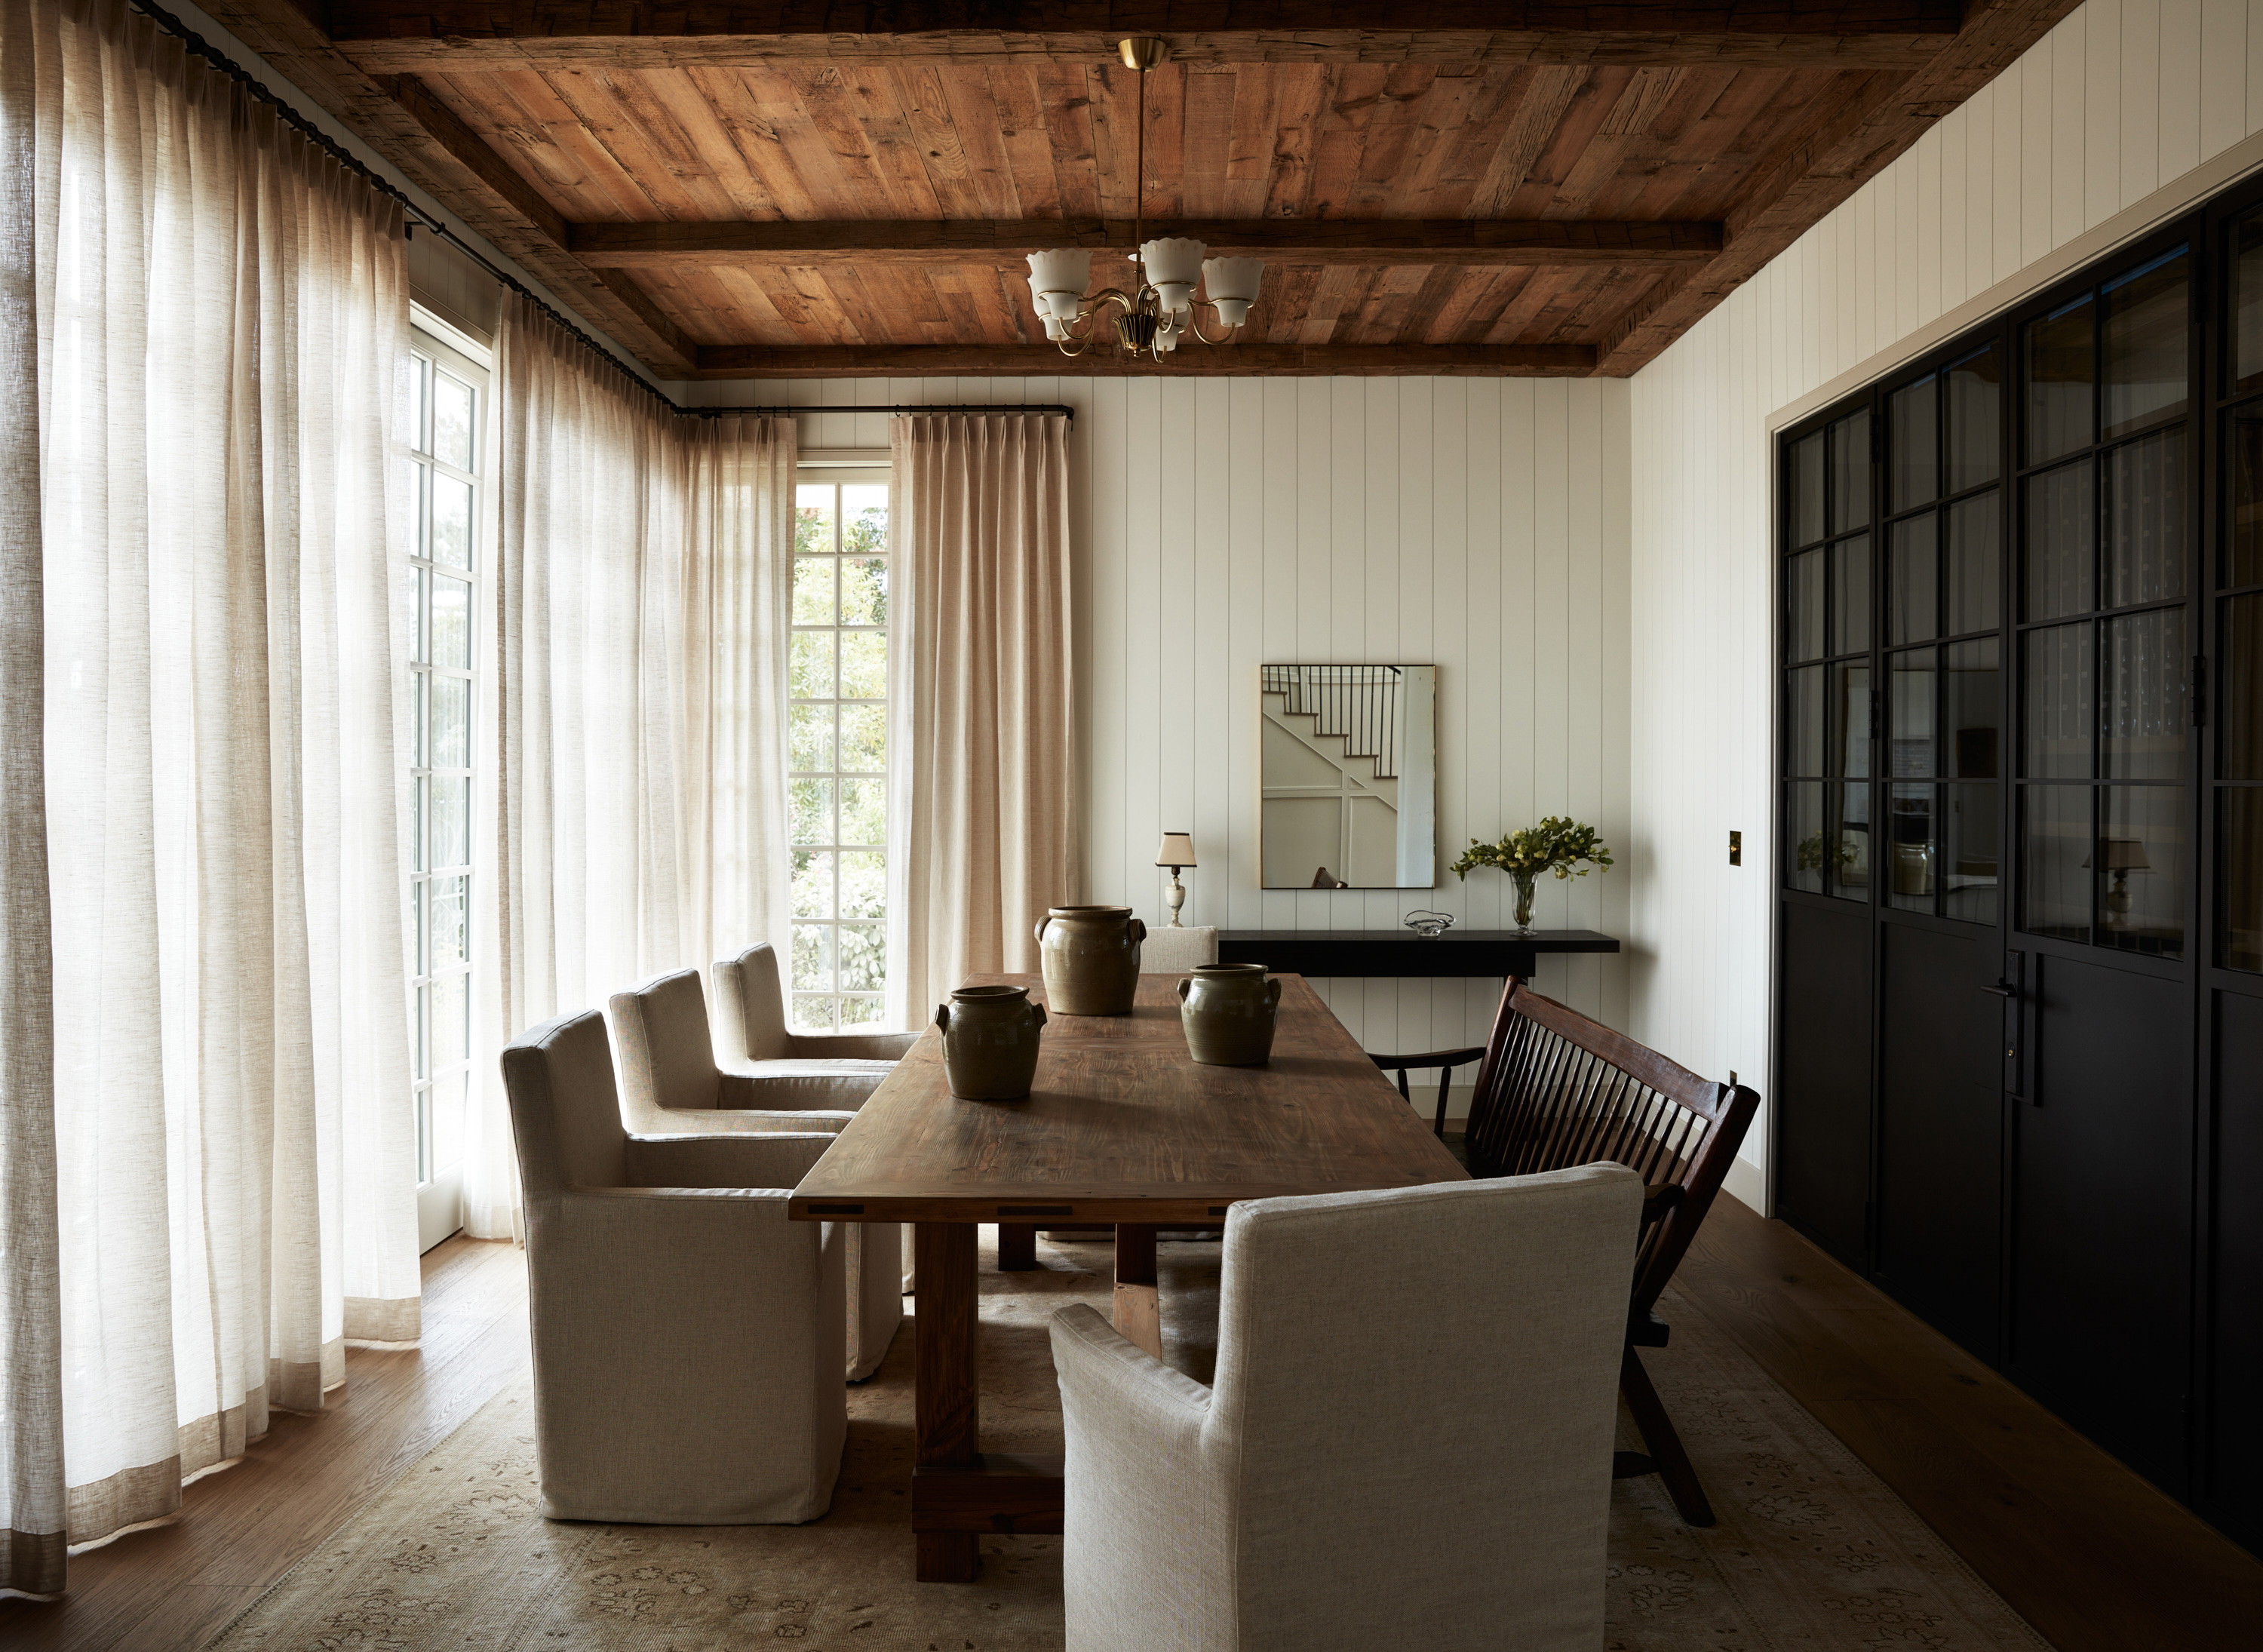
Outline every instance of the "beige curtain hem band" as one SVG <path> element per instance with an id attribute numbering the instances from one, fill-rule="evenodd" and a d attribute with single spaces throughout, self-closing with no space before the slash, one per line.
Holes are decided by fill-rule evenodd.
<path id="1" fill-rule="evenodd" d="M 47 1601 L 59 1598 L 64 1587 L 69 1545 L 65 1532 L 36 1533 L 9 1530 L 0 1531 L 0 1596 Z"/>
<path id="2" fill-rule="evenodd" d="M 177 1455 L 155 1463 L 123 1470 L 103 1480 L 66 1490 L 69 1547 L 81 1548 L 104 1542 L 125 1532 L 169 1517 L 178 1510 L 183 1482 L 183 1459 Z"/>
<path id="3" fill-rule="evenodd" d="M 421 1297 L 392 1299 L 346 1297 L 343 1302 L 343 1336 L 346 1340 L 401 1344 L 416 1343 L 421 1337 Z"/>

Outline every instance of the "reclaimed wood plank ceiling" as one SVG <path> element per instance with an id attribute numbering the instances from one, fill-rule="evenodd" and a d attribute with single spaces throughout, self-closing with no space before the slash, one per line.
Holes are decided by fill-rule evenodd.
<path id="1" fill-rule="evenodd" d="M 1060 358 L 1032 314 L 1023 254 L 1047 245 L 1094 247 L 1095 281 L 1122 282 L 1133 220 L 1268 259 L 1262 297 L 1234 345 L 1187 345 L 1152 372 L 1631 373 L 2070 11 L 2076 0 L 1765 0 L 1700 7 L 1197 1 L 686 6 L 481 0 L 336 0 L 319 21 L 289 0 L 220 0 L 209 9 L 482 231 L 559 287 L 662 375 L 1124 371 L 1110 355 Z M 1148 83 L 1146 188 L 1134 177 L 1138 75 L 1111 59 L 1114 37 L 1153 30 L 1174 48 Z"/>

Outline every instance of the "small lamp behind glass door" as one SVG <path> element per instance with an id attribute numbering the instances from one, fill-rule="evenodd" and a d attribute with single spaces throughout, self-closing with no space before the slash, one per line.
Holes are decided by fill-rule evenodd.
<path id="1" fill-rule="evenodd" d="M 1158 866 L 1168 866 L 1172 874 L 1168 899 L 1170 913 L 1168 927 L 1183 927 L 1181 913 L 1187 894 L 1179 874 L 1182 868 L 1192 868 L 1197 865 L 1189 834 L 1167 832 L 1162 838 L 1153 863 Z"/>
<path id="2" fill-rule="evenodd" d="M 2127 928 L 2133 899 L 2127 880 L 2130 871 L 2150 871 L 2151 867 L 2143 839 L 2104 838 L 2104 869 L 2113 875 L 2100 899 L 2104 927 L 2116 931 Z M 2084 864 L 2086 868 L 2092 863 L 2086 859 Z"/>

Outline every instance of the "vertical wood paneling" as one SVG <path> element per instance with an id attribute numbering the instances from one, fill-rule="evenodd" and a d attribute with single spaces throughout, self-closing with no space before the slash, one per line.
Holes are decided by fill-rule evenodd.
<path id="1" fill-rule="evenodd" d="M 1162 829 L 1190 829 L 1203 860 L 1188 878 L 1187 922 L 1240 928 L 1387 927 L 1417 905 L 1453 912 L 1472 927 L 1502 927 L 1512 909 L 1505 879 L 1481 873 L 1464 886 L 1445 869 L 1466 842 L 1564 811 L 1594 822 L 1618 846 L 1627 830 L 1630 389 L 1623 381 L 1441 379 L 1146 379 L 812 380 L 699 387 L 702 401 L 802 404 L 1062 402 L 1075 407 L 1074 517 L 1082 579 L 1075 623 L 1083 665 L 1088 899 L 1125 902 L 1160 924 L 1168 879 L 1149 863 Z M 1257 869 L 1257 670 L 1265 661 L 1435 663 L 1439 668 L 1439 887 L 1427 891 L 1261 891 Z M 1495 1012 L 1499 981 L 1316 982 L 1315 986 L 1370 1049 L 1420 1049 L 1481 1042 Z M 1632 906 L 1631 866 L 1544 889 L 1543 921 L 1619 932 Z M 1624 960 L 1545 962 L 1540 989 L 1609 1019 L 1626 1011 Z M 809 446 L 886 446 L 887 416 L 814 413 L 802 420 Z"/>
<path id="2" fill-rule="evenodd" d="M 1981 294 L 2263 128 L 2263 20 L 2242 0 L 2092 0 L 1730 298 L 1631 381 L 1629 654 L 1628 816 L 1623 1018 L 1615 1022 L 1701 1072 L 1766 1078 L 1773 895 L 1771 415 Z M 1729 869 L 1722 846 L 1728 830 L 1744 831 L 1745 866 Z M 1755 1128 L 1746 1157 L 1762 1166 L 1768 1131 Z"/>
<path id="3" fill-rule="evenodd" d="M 2246 107 L 2246 67 L 2251 8 L 2240 0 L 2202 0 L 2198 151 L 2211 156 L 2236 142 L 2243 134 Z"/>

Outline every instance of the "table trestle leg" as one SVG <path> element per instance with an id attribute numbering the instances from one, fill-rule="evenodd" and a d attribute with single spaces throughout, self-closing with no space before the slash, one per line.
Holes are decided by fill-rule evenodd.
<path id="1" fill-rule="evenodd" d="M 962 1467 L 980 1465 L 977 1231 L 972 1222 L 917 1222 L 915 1241 L 918 1287 L 915 1308 L 915 1464 L 922 1467 Z M 915 1536 L 917 1579 L 922 1582 L 971 1582 L 979 1569 L 979 1538 L 969 1531 L 917 1531 Z"/>
<path id="2" fill-rule="evenodd" d="M 1118 1223 L 1115 1239 L 1115 1274 L 1112 1322 L 1119 1333 L 1158 1359 L 1163 1355 L 1157 1279 L 1156 1228 L 1152 1225 Z"/>

